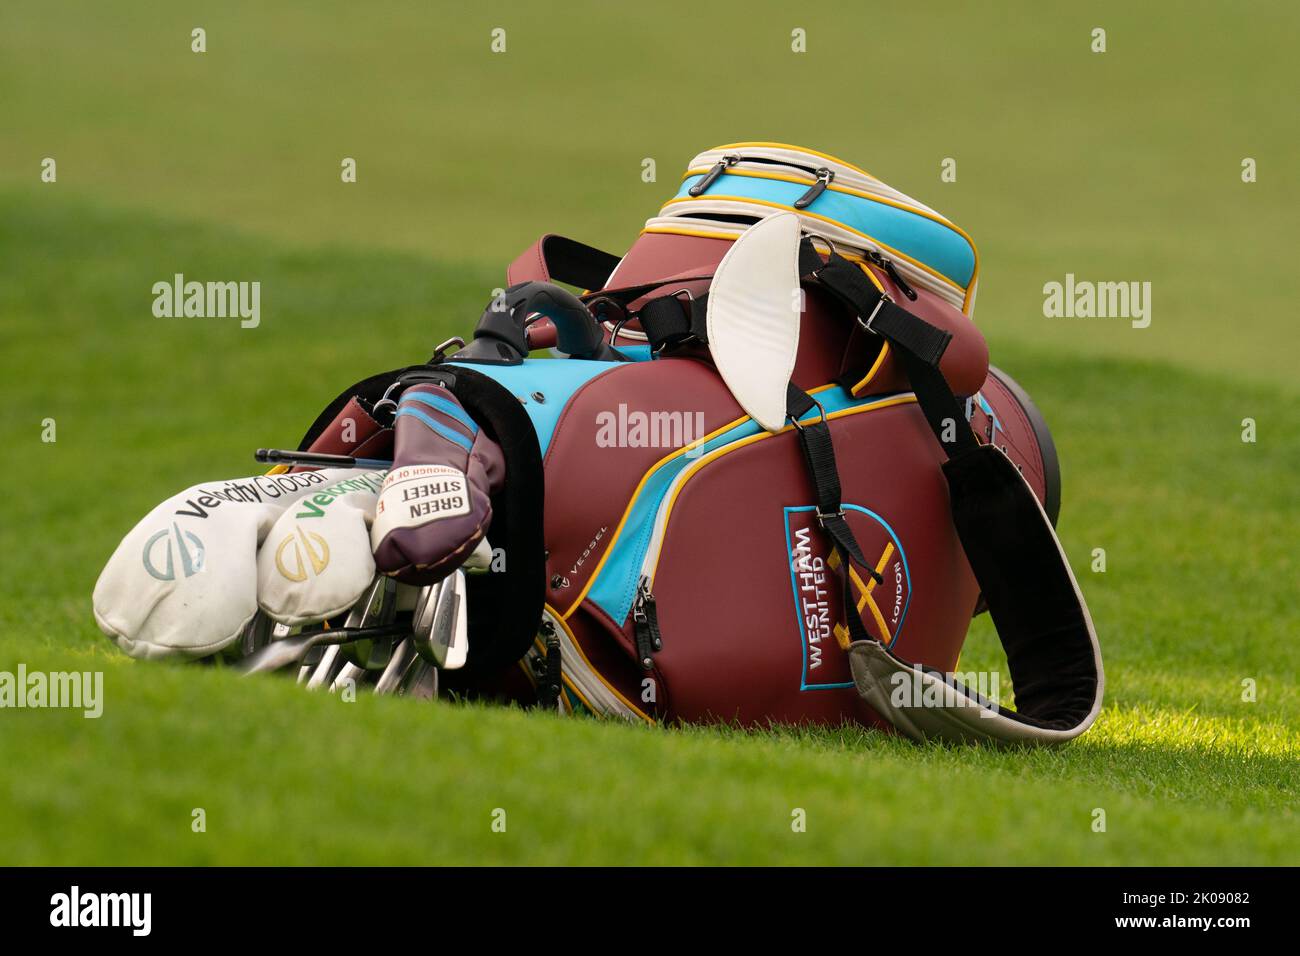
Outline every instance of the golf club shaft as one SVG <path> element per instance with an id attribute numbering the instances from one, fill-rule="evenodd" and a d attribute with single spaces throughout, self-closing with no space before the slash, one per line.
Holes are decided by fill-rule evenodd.
<path id="1" fill-rule="evenodd" d="M 376 459 L 303 451 L 276 449 L 258 449 L 255 453 L 255 459 L 261 463 L 319 467 L 349 467 L 387 470 L 393 465 L 391 460 Z"/>

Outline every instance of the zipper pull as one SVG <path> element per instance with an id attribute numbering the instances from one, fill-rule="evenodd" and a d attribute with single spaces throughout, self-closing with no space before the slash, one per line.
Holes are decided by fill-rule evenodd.
<path id="1" fill-rule="evenodd" d="M 648 576 L 642 576 L 639 582 L 632 612 L 637 653 L 641 666 L 650 671 L 653 667 L 652 652 L 662 650 L 662 639 L 657 617 L 656 601 L 650 590 Z"/>
<path id="2" fill-rule="evenodd" d="M 892 260 L 884 257 L 878 252 L 869 251 L 865 254 L 869 260 L 883 269 L 889 277 L 908 299 L 913 301 L 917 300 L 917 294 L 901 275 L 896 268 Z"/>
<path id="3" fill-rule="evenodd" d="M 727 155 L 713 166 L 706 176 L 688 189 L 688 194 L 693 197 L 697 197 L 703 193 L 724 173 L 726 169 L 734 165 L 739 161 L 740 157 L 735 155 Z"/>
<path id="4" fill-rule="evenodd" d="M 892 260 L 885 259 L 885 268 L 890 277 L 908 299 L 913 301 L 917 299 L 917 294 L 896 269 Z"/>
<path id="5" fill-rule="evenodd" d="M 793 204 L 795 209 L 805 209 L 823 193 L 834 177 L 834 173 L 826 167 L 816 169 L 816 182 L 798 199 Z"/>

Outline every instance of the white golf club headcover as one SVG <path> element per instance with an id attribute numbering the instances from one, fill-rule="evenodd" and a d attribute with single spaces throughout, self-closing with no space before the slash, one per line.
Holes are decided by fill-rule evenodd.
<path id="1" fill-rule="evenodd" d="M 273 620 L 292 626 L 318 622 L 341 613 L 356 603 L 375 577 L 375 565 L 371 550 L 370 528 L 374 520 L 377 499 L 386 471 L 355 473 L 306 495 L 281 514 L 271 529 L 257 557 L 257 603 Z"/>
<path id="2" fill-rule="evenodd" d="M 257 550 L 279 516 L 294 502 L 353 473 L 345 468 L 260 476 L 199 484 L 160 503 L 122 540 L 100 575 L 93 593 L 93 611 L 99 627 L 132 657 L 150 659 L 174 656 L 193 658 L 214 654 L 236 640 L 257 609 Z"/>

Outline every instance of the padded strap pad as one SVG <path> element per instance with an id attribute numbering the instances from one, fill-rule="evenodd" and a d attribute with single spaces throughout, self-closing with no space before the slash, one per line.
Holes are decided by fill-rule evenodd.
<path id="1" fill-rule="evenodd" d="M 960 742 L 1055 744 L 1075 738 L 1091 726 L 1100 711 L 1105 683 L 1097 638 L 1087 607 L 1046 513 L 1013 463 L 996 446 L 984 445 L 956 455 L 943 465 L 951 496 L 954 522 L 1003 644 L 1015 690 L 1017 710 L 1010 711 L 981 698 L 932 669 L 900 660 L 874 641 L 859 641 L 850 646 L 850 662 L 857 690 L 873 709 L 909 737 Z"/>
<path id="2" fill-rule="evenodd" d="M 711 354 L 719 373 L 742 408 L 768 431 L 776 432 L 785 425 L 788 388 L 798 349 L 802 297 L 798 264 L 800 236 L 798 216 L 782 212 L 752 225 L 733 245 L 718 266 L 709 293 L 707 312 L 707 334 Z"/>

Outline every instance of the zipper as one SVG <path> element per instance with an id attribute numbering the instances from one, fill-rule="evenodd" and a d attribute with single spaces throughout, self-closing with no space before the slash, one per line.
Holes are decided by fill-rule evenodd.
<path id="1" fill-rule="evenodd" d="M 707 190 L 727 169 L 740 161 L 741 157 L 737 155 L 726 155 L 713 166 L 703 179 L 691 186 L 687 193 L 693 197 L 697 197 Z"/>
<path id="2" fill-rule="evenodd" d="M 716 170 L 719 163 L 728 160 L 718 175 L 733 165 L 740 164 L 749 167 L 786 168 L 800 172 L 812 179 L 816 179 L 818 171 L 823 168 L 832 173 L 835 184 L 872 196 L 882 197 L 937 216 L 937 212 L 910 196 L 834 158 L 811 155 L 794 148 L 776 150 L 770 147 L 746 148 L 744 143 L 724 153 L 714 150 L 704 152 L 693 158 L 689 168 L 709 166 Z"/>
<path id="3" fill-rule="evenodd" d="M 566 681 L 578 697 L 582 706 L 597 714 L 622 718 L 627 720 L 650 719 L 623 700 L 593 669 L 567 631 L 557 624 L 552 609 L 545 609 L 539 633 L 549 653 L 543 658 L 535 642 L 528 653 L 533 656 L 532 671 L 539 684 L 546 680 L 551 663 L 550 646 L 554 640 L 556 649 L 555 664 L 560 664 L 562 676 L 549 672 L 556 684 L 561 685 Z"/>
<path id="4" fill-rule="evenodd" d="M 865 258 L 883 269 L 909 300 L 917 300 L 917 294 L 901 275 L 896 268 L 893 261 L 881 255 L 878 251 L 869 250 L 864 253 Z"/>
<path id="5" fill-rule="evenodd" d="M 730 145 L 724 154 L 719 149 L 707 150 L 693 157 L 688 169 L 711 165 L 719 176 L 730 165 L 781 167 L 798 170 L 815 179 L 819 170 L 824 168 L 833 174 L 833 182 L 838 186 L 872 197 L 880 198 L 909 210 L 925 215 L 956 230 L 950 220 L 927 205 L 846 162 L 835 157 L 810 153 L 796 146 L 762 143 L 741 143 Z M 705 186 L 697 192 L 693 186 L 688 193 L 694 198 L 704 192 Z M 721 170 L 716 170 L 720 160 L 728 160 Z M 716 176 L 709 180 L 710 186 Z"/>
<path id="6" fill-rule="evenodd" d="M 673 232 L 685 229 L 734 238 L 738 238 L 747 227 L 719 221 L 686 216 L 658 216 L 647 221 L 644 232 Z M 961 287 L 938 280 L 906 262 L 894 263 L 896 272 L 901 276 L 905 274 L 909 288 L 921 288 L 933 293 L 958 311 L 962 311 L 964 303 L 964 291 Z M 849 250 L 855 256 L 865 257 L 866 245 L 856 243 L 855 239 L 832 231 L 835 243 L 841 250 Z M 813 238 L 824 238 L 819 234 L 813 234 Z M 635 334 L 624 331 L 624 335 Z"/>
<path id="7" fill-rule="evenodd" d="M 786 161 L 780 161 L 763 157 L 743 156 L 736 154 L 727 154 L 713 165 L 709 171 L 703 178 L 688 189 L 688 194 L 696 198 L 708 190 L 726 170 L 742 162 L 797 170 L 813 177 L 815 181 L 808 190 L 793 203 L 794 208 L 805 209 L 824 192 L 835 177 L 835 172 L 826 166 L 814 167 Z"/>
<path id="8" fill-rule="evenodd" d="M 632 611 L 635 640 L 639 662 L 644 670 L 651 670 L 653 666 L 652 653 L 662 649 L 662 639 L 658 621 L 656 603 L 650 588 L 650 577 L 644 574 L 640 578 Z"/>
<path id="9" fill-rule="evenodd" d="M 834 173 L 826 166 L 812 166 L 785 160 L 779 160 L 765 157 L 751 156 L 735 156 L 735 160 L 750 163 L 796 169 L 811 175 L 815 178 L 819 178 L 822 174 L 826 174 L 830 179 L 834 179 Z"/>
<path id="10" fill-rule="evenodd" d="M 740 163 L 797 170 L 814 178 L 814 183 L 791 205 L 798 210 L 807 209 L 829 186 L 836 179 L 837 173 L 827 166 L 813 166 L 765 157 L 726 154 L 710 168 L 703 178 L 688 189 L 688 194 L 693 197 L 701 196 L 728 169 Z M 866 258 L 886 271 L 889 276 L 909 300 L 916 301 L 917 294 L 892 261 L 875 251 L 866 251 Z"/>
<path id="11" fill-rule="evenodd" d="M 722 149 L 707 150 L 693 158 L 688 169 L 697 169 L 708 165 L 708 171 L 701 180 L 687 190 L 689 197 L 698 198 L 728 169 L 738 165 L 757 170 L 782 168 L 801 173 L 813 180 L 808 190 L 792 205 L 802 212 L 832 185 L 887 202 L 959 231 L 947 218 L 917 200 L 843 161 L 835 158 L 807 152 L 795 146 L 767 143 L 741 143 L 730 145 L 724 153 Z M 971 285 L 959 286 L 956 282 L 933 278 L 924 270 L 906 262 L 894 264 L 882 256 L 879 264 L 887 270 L 909 300 L 917 299 L 913 285 L 938 294 L 957 309 L 966 312 Z M 852 236 L 835 234 L 836 242 L 856 250 L 864 247 Z M 900 282 L 904 273 L 910 278 Z"/>
<path id="12" fill-rule="evenodd" d="M 793 207 L 797 209 L 805 209 L 817 198 L 822 194 L 833 179 L 835 174 L 825 166 L 815 170 L 816 180 L 812 187 L 793 203 Z"/>

